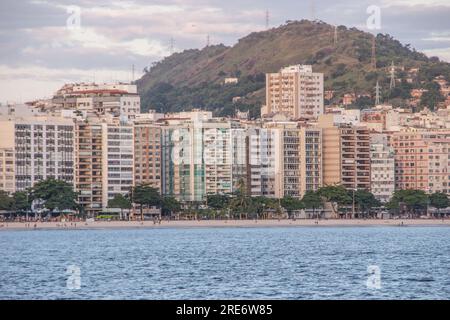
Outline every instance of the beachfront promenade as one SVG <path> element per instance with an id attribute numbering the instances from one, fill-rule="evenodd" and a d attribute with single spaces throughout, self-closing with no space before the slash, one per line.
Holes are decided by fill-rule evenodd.
<path id="1" fill-rule="evenodd" d="M 4 222 L 0 222 L 0 231 L 13 230 L 35 230 L 50 229 L 55 230 L 78 229 L 116 229 L 139 228 L 209 228 L 240 227 L 315 227 L 319 226 L 326 227 L 351 227 L 390 226 L 450 226 L 450 219 L 365 219 L 343 219 L 337 220 L 333 219 L 323 220 L 314 220 L 310 219 L 306 220 L 301 219 L 293 220 L 288 220 L 284 219 L 278 220 L 272 220 L 179 220 L 173 221 L 162 220 L 159 224 L 152 221 L 106 221 L 84 222 Z"/>

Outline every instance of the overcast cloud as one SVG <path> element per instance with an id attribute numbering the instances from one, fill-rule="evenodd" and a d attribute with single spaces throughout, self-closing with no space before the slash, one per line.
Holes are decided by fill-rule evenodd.
<path id="1" fill-rule="evenodd" d="M 211 44 L 223 43 L 231 46 L 241 37 L 253 31 L 259 31 L 265 29 L 265 11 L 270 10 L 270 26 L 277 26 L 288 20 L 295 20 L 316 18 L 332 24 L 354 26 L 366 31 L 367 9 L 371 4 L 381 7 L 381 29 L 376 32 L 388 33 L 418 50 L 450 62 L 450 0 L 379 0 L 375 1 L 333 0 L 299 1 L 279 0 L 275 2 L 255 0 L 246 1 L 186 0 L 125 0 L 108 1 L 78 0 L 1 0 L 0 5 L 0 101 L 24 101 L 39 97 L 49 96 L 66 81 L 131 81 L 131 65 L 136 65 L 136 77 L 140 75 L 142 69 L 170 54 L 172 37 L 175 51 L 204 47 L 209 34 Z M 67 21 L 71 15 L 67 11 L 70 6 L 78 6 L 81 10 L 81 27 L 78 31 L 67 28 Z"/>

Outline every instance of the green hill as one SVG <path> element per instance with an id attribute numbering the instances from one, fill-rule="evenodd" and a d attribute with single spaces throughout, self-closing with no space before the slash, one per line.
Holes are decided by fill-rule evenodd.
<path id="1" fill-rule="evenodd" d="M 294 64 L 312 64 L 314 70 L 325 74 L 325 90 L 335 90 L 335 103 L 345 93 L 366 94 L 373 95 L 377 79 L 383 88 L 389 88 L 389 68 L 393 60 L 398 68 L 397 77 L 400 81 L 395 91 L 384 90 L 384 97 L 404 101 L 409 97 L 409 89 L 422 86 L 438 75 L 443 75 L 450 81 L 450 65 L 435 58 L 429 58 L 394 39 L 390 35 L 377 34 L 376 39 L 377 71 L 371 67 L 371 51 L 373 35 L 354 28 L 338 26 L 338 43 L 334 45 L 334 26 L 321 22 L 301 21 L 289 21 L 283 26 L 265 31 L 255 32 L 241 39 L 232 47 L 221 45 L 189 50 L 174 54 L 153 65 L 137 83 L 141 97 L 144 111 L 154 109 L 163 112 L 171 112 L 199 108 L 213 110 L 216 115 L 230 115 L 237 109 L 251 111 L 252 116 L 258 116 L 260 107 L 265 102 L 265 73 L 278 71 L 282 67 Z M 407 74 L 405 70 L 418 67 L 420 71 L 411 84 L 406 82 Z M 238 85 L 222 85 L 225 77 L 239 77 Z M 362 102 L 369 105 L 373 103 L 372 97 Z M 233 97 L 242 97 L 238 102 L 233 103 Z"/>

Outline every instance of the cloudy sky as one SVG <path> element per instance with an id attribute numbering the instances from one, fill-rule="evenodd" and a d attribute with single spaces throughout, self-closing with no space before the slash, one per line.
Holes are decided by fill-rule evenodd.
<path id="1" fill-rule="evenodd" d="M 265 29 L 266 10 L 270 11 L 270 26 L 277 26 L 288 20 L 295 20 L 316 18 L 332 24 L 354 26 L 366 31 L 388 33 L 405 43 L 409 43 L 418 50 L 450 62 L 450 0 L 300 0 L 296 1 L 288 0 L 269 1 L 261 0 L 110 0 L 0 0 L 0 102 L 4 103 L 8 101 L 22 102 L 39 97 L 47 97 L 65 82 L 86 81 L 108 82 L 113 81 L 130 81 L 132 76 L 131 65 L 136 65 L 136 78 L 140 75 L 144 67 L 170 54 L 172 42 L 175 51 L 193 48 L 203 48 L 209 35 L 211 45 L 221 43 L 232 45 L 241 37 L 251 32 Z M 380 8 L 381 18 L 380 30 L 369 30 L 366 23 L 370 15 L 366 10 L 374 4 Z"/>

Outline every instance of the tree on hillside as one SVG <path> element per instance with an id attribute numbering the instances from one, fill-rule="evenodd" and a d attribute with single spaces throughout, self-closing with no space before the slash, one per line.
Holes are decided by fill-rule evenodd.
<path id="1" fill-rule="evenodd" d="M 38 182 L 31 190 L 31 197 L 33 200 L 38 199 L 44 201 L 45 208 L 51 212 L 67 210 L 76 210 L 78 207 L 77 202 L 77 194 L 74 192 L 72 184 L 70 184 L 64 181 L 51 178 L 43 181 Z"/>
<path id="2" fill-rule="evenodd" d="M 139 205 L 140 207 L 141 219 L 144 220 L 143 209 L 145 205 L 147 208 L 159 206 L 161 203 L 161 198 L 158 190 L 148 185 L 142 185 L 133 187 L 132 192 L 132 202 Z"/>
<path id="3" fill-rule="evenodd" d="M 124 210 L 128 210 L 132 208 L 132 205 L 130 199 L 126 197 L 121 194 L 118 194 L 114 196 L 114 198 L 109 200 L 108 202 L 108 206 L 109 208 L 120 209 L 120 215 L 119 219 L 122 220 L 124 217 L 124 213 L 123 215 Z"/>
<path id="4" fill-rule="evenodd" d="M 303 195 L 302 202 L 303 204 L 306 209 L 313 209 L 313 216 L 315 216 L 315 211 L 320 208 L 323 207 L 323 200 L 319 193 L 317 192 L 311 191 L 307 191 L 304 196 Z"/>
<path id="5" fill-rule="evenodd" d="M 420 105 L 424 107 L 428 107 L 431 111 L 437 109 L 438 104 L 441 102 L 446 101 L 444 97 L 441 93 L 439 84 L 438 84 L 434 82 L 429 82 L 425 87 L 425 89 L 429 91 L 423 93 L 421 97 L 420 104 Z"/>
<path id="6" fill-rule="evenodd" d="M 440 213 L 440 209 L 442 209 L 446 208 L 450 206 L 450 203 L 447 194 L 438 192 L 437 192 L 435 193 L 434 193 L 429 196 L 430 204 L 430 205 L 438 210 L 438 216 Z"/>

